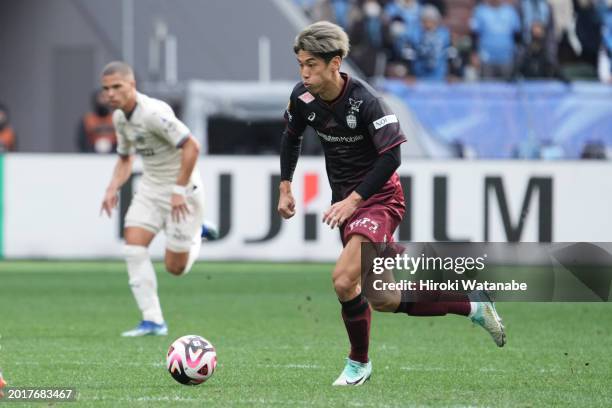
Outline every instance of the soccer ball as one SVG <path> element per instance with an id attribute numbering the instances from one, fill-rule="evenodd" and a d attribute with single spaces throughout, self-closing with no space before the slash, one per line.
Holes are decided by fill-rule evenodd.
<path id="1" fill-rule="evenodd" d="M 197 335 L 188 335 L 179 338 L 170 345 L 167 355 L 167 368 L 172 377 L 178 382 L 185 385 L 197 385 L 202 383 L 209 379 L 213 374 L 216 366 L 216 352 L 214 346 L 208 341 L 202 337 Z"/>

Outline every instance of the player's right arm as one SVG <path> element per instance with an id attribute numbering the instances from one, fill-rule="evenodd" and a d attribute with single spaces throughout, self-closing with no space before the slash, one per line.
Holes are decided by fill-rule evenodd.
<path id="1" fill-rule="evenodd" d="M 118 192 L 122 185 L 128 180 L 131 175 L 134 158 L 134 150 L 132 145 L 123 132 L 123 128 L 117 110 L 113 115 L 113 123 L 116 131 L 118 142 L 117 147 L 118 159 L 115 166 L 111 180 L 105 192 L 100 213 L 104 212 L 110 217 L 113 208 L 117 207 L 118 199 Z"/>
<path id="2" fill-rule="evenodd" d="M 280 163 L 281 167 L 281 181 L 279 187 L 279 201 L 277 210 L 281 216 L 286 219 L 291 218 L 295 213 L 295 200 L 292 193 L 291 185 L 293 174 L 295 170 L 301 149 L 302 135 L 305 129 L 306 125 L 303 118 L 299 114 L 294 90 L 292 94 L 284 116 L 286 121 L 286 126 L 281 139 Z"/>
<path id="3" fill-rule="evenodd" d="M 102 204 L 101 211 L 106 213 L 110 218 L 112 209 L 116 207 L 118 202 L 118 192 L 121 187 L 129 178 L 132 172 L 132 169 L 134 156 L 130 154 L 131 155 L 119 155 L 118 159 L 115 166 L 111 180 L 106 190 Z"/>

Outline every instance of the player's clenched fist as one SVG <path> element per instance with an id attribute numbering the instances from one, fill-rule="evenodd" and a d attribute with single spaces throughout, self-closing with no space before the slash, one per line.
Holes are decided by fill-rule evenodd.
<path id="1" fill-rule="evenodd" d="M 286 219 L 291 218 L 295 213 L 295 200 L 288 184 L 285 184 L 288 182 L 282 182 L 280 188 L 280 193 L 279 202 L 277 210 L 281 216 Z"/>

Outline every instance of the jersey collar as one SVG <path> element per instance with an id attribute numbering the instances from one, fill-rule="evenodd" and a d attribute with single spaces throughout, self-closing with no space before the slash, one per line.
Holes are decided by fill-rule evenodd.
<path id="1" fill-rule="evenodd" d="M 336 98 L 331 101 L 326 101 L 322 100 L 319 96 L 318 98 L 321 102 L 331 107 L 332 106 L 334 105 L 339 101 L 343 99 L 349 87 L 350 78 L 348 74 L 343 72 L 340 72 L 341 77 L 344 79 L 343 88 L 342 88 L 340 93 Z"/>
<path id="2" fill-rule="evenodd" d="M 130 121 L 134 116 L 134 115 L 139 108 L 141 99 L 142 99 L 142 93 L 141 95 L 138 91 L 136 94 L 136 101 L 134 107 L 132 111 L 128 113 L 123 112 L 125 116 L 127 121 Z"/>

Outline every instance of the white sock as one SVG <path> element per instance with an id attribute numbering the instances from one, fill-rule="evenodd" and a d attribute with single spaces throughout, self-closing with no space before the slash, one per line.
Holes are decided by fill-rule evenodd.
<path id="1" fill-rule="evenodd" d="M 157 281 L 155 272 L 147 248 L 143 246 L 129 245 L 125 245 L 124 250 L 127 266 L 130 286 L 134 297 L 141 312 L 144 320 L 152 321 L 159 324 L 164 322 L 157 292 Z"/>
<path id="2" fill-rule="evenodd" d="M 181 275 L 186 275 L 191 269 L 193 265 L 199 256 L 201 247 L 201 238 L 198 234 L 194 239 L 190 248 L 188 258 L 185 269 Z"/>
<path id="3" fill-rule="evenodd" d="M 471 318 L 475 315 L 478 309 L 478 302 L 475 302 L 471 301 L 470 304 L 470 311 L 468 317 Z"/>

